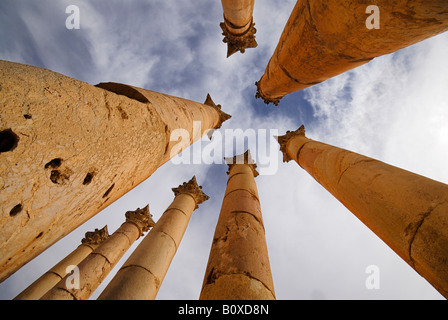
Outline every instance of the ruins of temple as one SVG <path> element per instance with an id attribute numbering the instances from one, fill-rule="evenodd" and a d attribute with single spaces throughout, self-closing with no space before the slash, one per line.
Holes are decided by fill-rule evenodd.
<path id="1" fill-rule="evenodd" d="M 124 84 L 110 82 L 93 85 L 41 68 L 0 60 L 0 208 L 0 283 L 31 260 L 147 179 L 161 166 L 231 118 L 208 95 L 204 103 L 197 102 Z M 303 126 L 278 138 L 285 162 L 294 161 L 339 201 L 443 296 L 448 299 L 448 185 L 347 150 L 309 139 Z M 365 1 L 312 1 L 298 0 L 263 76 L 257 83 L 256 97 L 277 105 L 285 95 L 311 86 L 364 64 L 379 56 L 391 53 L 448 30 L 448 10 L 446 4 L 435 0 L 426 0 L 418 3 L 411 9 L 407 7 L 408 1 L 374 1 L 381 12 L 381 25 L 388 25 L 373 32 L 366 27 Z M 110 235 L 107 226 L 87 233 L 79 246 L 17 296 L 16 300 L 88 300 L 137 239 L 141 241 L 101 294 L 98 300 L 155 300 L 193 214 L 209 197 L 194 178 L 172 189 L 175 198 L 158 221 L 153 221 L 148 207 L 126 212 L 123 224 Z M 248 152 L 227 159 L 228 180 L 213 182 L 226 188 L 220 212 L 209 213 L 219 215 L 202 284 L 199 300 L 276 300 L 261 205 L 256 183 L 257 165 Z M 258 45 L 255 39 L 254 12 L 255 0 L 222 0 L 224 20 L 221 24 L 228 57 Z M 80 283 L 74 288 L 66 287 L 70 277 L 69 266 L 77 266 Z M 187 133 L 190 139 L 180 146 L 171 136 L 180 130 Z M 200 131 L 196 130 L 194 122 L 201 123 Z"/>

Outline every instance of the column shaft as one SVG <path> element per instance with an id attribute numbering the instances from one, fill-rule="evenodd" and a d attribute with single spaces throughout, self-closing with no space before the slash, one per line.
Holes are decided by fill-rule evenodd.
<path id="1" fill-rule="evenodd" d="M 229 171 L 229 178 L 218 222 L 216 227 L 200 298 L 202 300 L 268 300 L 275 299 L 274 287 L 271 273 L 261 209 L 256 184 L 254 178 L 255 169 L 247 164 L 234 164 Z"/>
<path id="2" fill-rule="evenodd" d="M 209 97 L 204 104 L 121 84 L 105 83 L 94 86 L 48 70 L 0 60 L 0 103 L 2 107 L 0 121 L 0 211 L 0 282 L 47 248 L 145 180 L 159 167 L 175 155 L 203 136 L 208 129 L 219 128 L 228 117 Z M 171 141 L 172 133 L 179 129 L 188 136 L 181 141 Z M 200 123 L 202 130 L 197 130 L 193 121 Z"/>
<path id="3" fill-rule="evenodd" d="M 239 51 L 244 54 L 246 48 L 254 48 L 258 46 L 255 37 L 256 30 L 254 27 L 253 18 L 254 4 L 254 0 L 222 0 L 222 4 L 224 13 L 224 22 L 220 24 L 225 37 L 223 41 L 228 44 L 228 50 L 227 57 Z"/>
<path id="4" fill-rule="evenodd" d="M 15 298 L 13 300 L 38 300 L 64 278 L 67 274 L 67 268 L 70 266 L 76 266 L 81 262 L 105 240 L 109 237 L 106 226 L 103 229 L 92 232 L 87 232 L 85 237 L 82 241 L 81 245 L 47 272 L 34 282 Z"/>
<path id="5" fill-rule="evenodd" d="M 258 90 L 257 97 L 264 99 L 266 103 L 272 102 L 278 105 L 280 99 L 287 94 L 297 91 L 321 82 L 366 63 L 376 57 L 393 52 L 448 30 L 448 6 L 446 2 L 435 0 L 412 1 L 400 0 L 381 0 L 370 3 L 365 1 L 357 0 L 340 1 L 336 0 L 321 0 L 313 1 L 299 0 L 296 5 L 286 25 L 277 47 L 261 79 L 257 84 Z M 373 13 L 367 8 L 371 3 L 377 6 L 379 29 L 368 29 L 370 17 Z"/>
<path id="6" fill-rule="evenodd" d="M 303 126 L 297 131 L 288 133 L 279 139 L 284 155 L 285 161 L 294 160 L 334 196 L 414 269 L 427 280 L 444 296 L 448 298 L 448 185 L 430 179 L 365 156 L 309 139 L 305 135 L 305 130 Z"/>
<path id="7" fill-rule="evenodd" d="M 126 252 L 137 239 L 154 224 L 149 213 L 148 207 L 134 211 L 130 211 L 126 213 L 126 222 L 121 225 L 116 231 L 85 259 L 78 265 L 79 271 L 79 288 L 67 288 L 67 277 L 60 281 L 56 286 L 43 296 L 41 300 L 87 300 L 94 292 Z"/>
<path id="8" fill-rule="evenodd" d="M 184 234 L 187 227 L 193 211 L 197 208 L 198 204 L 208 199 L 197 186 L 195 178 L 191 184 L 193 184 L 196 194 L 189 193 L 188 190 L 182 190 L 175 197 L 175 199 L 159 220 L 154 227 L 142 241 L 99 297 L 99 300 L 153 300 L 156 296 Z"/>

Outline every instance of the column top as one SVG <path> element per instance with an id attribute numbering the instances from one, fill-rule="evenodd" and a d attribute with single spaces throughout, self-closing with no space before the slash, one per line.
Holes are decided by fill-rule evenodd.
<path id="1" fill-rule="evenodd" d="M 212 107 L 218 112 L 219 116 L 219 122 L 215 129 L 217 129 L 221 128 L 223 123 L 232 117 L 231 115 L 227 114 L 221 110 L 222 106 L 218 104 L 218 105 L 215 104 L 210 95 L 211 94 L 207 94 L 206 100 L 205 100 L 204 104 Z"/>
<path id="2" fill-rule="evenodd" d="M 185 182 L 181 185 L 180 185 L 176 188 L 172 188 L 173 193 L 174 191 L 175 196 L 177 196 L 181 194 L 187 194 L 191 196 L 192 196 L 196 203 L 196 205 L 195 209 L 197 209 L 199 204 L 200 204 L 208 200 L 209 198 L 202 190 L 202 186 L 198 185 L 195 175 L 189 182 Z"/>
<path id="3" fill-rule="evenodd" d="M 233 156 L 235 157 L 228 158 L 224 158 L 225 161 L 229 167 L 228 170 L 227 174 L 230 174 L 230 171 L 234 164 L 247 164 L 252 170 L 255 178 L 259 175 L 258 171 L 256 170 L 257 166 L 251 155 L 250 150 L 247 150 L 244 154 Z"/>
<path id="4" fill-rule="evenodd" d="M 285 135 L 276 137 L 278 142 L 280 145 L 280 150 L 282 151 L 283 155 L 283 162 L 288 162 L 292 160 L 293 160 L 287 153 L 287 144 L 293 137 L 300 136 L 305 136 L 305 128 L 303 124 L 300 128 L 295 131 L 287 131 Z"/>
<path id="5" fill-rule="evenodd" d="M 274 98 L 270 98 L 268 97 L 262 92 L 261 87 L 261 78 L 260 81 L 255 82 L 256 88 L 257 86 L 257 91 L 255 97 L 256 99 L 260 99 L 260 98 L 265 102 L 263 103 L 268 104 L 272 103 L 276 106 L 278 106 L 280 102 L 280 101 L 283 97 Z"/>
<path id="6" fill-rule="evenodd" d="M 256 29 L 252 19 L 250 26 L 247 31 L 240 35 L 234 34 L 228 29 L 227 24 L 232 24 L 226 20 L 224 16 L 225 22 L 219 24 L 223 32 L 222 34 L 224 37 L 223 42 L 227 43 L 228 49 L 227 54 L 227 58 L 228 58 L 235 53 L 239 51 L 244 54 L 245 49 L 252 48 L 256 48 L 258 45 L 255 39 Z"/>
<path id="7" fill-rule="evenodd" d="M 149 231 L 149 229 L 155 226 L 155 223 L 149 211 L 149 205 L 148 205 L 142 209 L 138 208 L 134 211 L 129 211 L 125 212 L 126 222 L 135 224 L 138 228 L 140 231 L 140 235 L 142 235 L 144 231 L 145 232 Z"/>
<path id="8" fill-rule="evenodd" d="M 95 231 L 86 233 L 84 238 L 81 241 L 82 244 L 96 246 L 100 245 L 103 241 L 110 237 L 109 236 L 107 225 L 101 229 L 95 229 Z"/>

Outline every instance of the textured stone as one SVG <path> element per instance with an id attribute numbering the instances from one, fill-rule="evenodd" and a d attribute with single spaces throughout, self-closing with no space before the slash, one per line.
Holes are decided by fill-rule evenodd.
<path id="1" fill-rule="evenodd" d="M 238 163 L 232 160 L 229 164 L 229 178 L 213 240 L 200 297 L 201 300 L 228 300 L 241 299 L 246 300 L 275 299 L 274 287 L 271 273 L 260 204 L 254 178 L 255 166 L 248 155 L 232 159 L 242 159 L 246 161 Z"/>
<path id="2" fill-rule="evenodd" d="M 435 287 L 441 294 L 448 298 L 448 185 L 433 180 L 362 155 L 309 139 L 305 136 L 303 126 L 296 134 L 290 133 L 278 139 L 282 144 L 282 150 L 287 153 L 287 158 L 294 160 L 318 182 L 332 194 L 404 260 Z"/>
<path id="3" fill-rule="evenodd" d="M 267 103 L 271 102 L 277 105 L 282 97 L 288 94 L 308 87 L 369 62 L 376 57 L 393 52 L 448 30 L 448 5 L 445 1 L 431 0 L 425 0 L 411 3 L 405 0 L 381 0 L 370 3 L 362 0 L 349 0 L 345 1 L 331 0 L 320 0 L 314 1 L 298 0 L 296 5 L 286 25 L 275 52 L 270 60 L 263 76 L 257 84 L 257 98 L 262 98 Z M 380 29 L 368 29 L 365 22 L 369 16 L 366 12 L 367 6 L 374 4 L 380 9 Z"/>
<path id="4" fill-rule="evenodd" d="M 112 203 L 149 177 L 156 169 L 182 150 L 176 147 L 179 141 L 170 141 L 171 133 L 177 129 L 185 129 L 191 137 L 183 149 L 202 137 L 208 130 L 219 128 L 228 117 L 219 106 L 199 103 L 121 84 L 107 83 L 94 86 L 45 69 L 4 61 L 0 61 L 1 110 L 0 129 L 0 282 L 37 255 Z M 201 121 L 201 132 L 193 132 L 193 121 Z"/>
<path id="5" fill-rule="evenodd" d="M 195 177 L 188 182 L 181 185 L 173 190 L 175 198 L 154 227 L 142 241 L 98 298 L 100 300 L 152 300 L 156 297 L 164 278 L 175 255 L 185 232 L 193 212 L 197 209 L 199 204 L 209 199 L 202 191 L 202 187 L 198 186 Z"/>
<path id="6" fill-rule="evenodd" d="M 51 289 L 61 281 L 67 274 L 68 267 L 72 266 L 76 266 L 82 262 L 87 257 L 105 240 L 108 239 L 109 235 L 107 229 L 107 225 L 103 229 L 99 230 L 97 229 L 93 232 L 87 232 L 85 238 L 81 240 L 82 244 L 76 249 L 47 272 L 29 286 L 21 293 L 13 300 L 38 300 Z"/>
<path id="7" fill-rule="evenodd" d="M 146 231 L 154 225 L 148 206 L 143 209 L 138 209 L 135 211 L 128 211 L 126 214 L 126 222 L 121 225 L 108 239 L 104 241 L 78 265 L 79 271 L 79 288 L 67 289 L 67 278 L 62 279 L 59 283 L 41 298 L 41 300 L 63 300 L 65 296 L 69 300 L 87 300 L 94 292 L 135 241 Z M 64 294 L 62 296 L 60 292 L 68 292 L 69 295 Z"/>

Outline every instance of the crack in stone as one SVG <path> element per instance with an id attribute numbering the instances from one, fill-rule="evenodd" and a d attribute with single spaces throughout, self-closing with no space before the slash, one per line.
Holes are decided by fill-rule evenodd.
<path id="1" fill-rule="evenodd" d="M 159 278 L 152 272 L 148 269 L 144 267 L 139 265 L 131 264 L 132 265 L 127 265 L 122 267 L 120 270 L 121 271 L 130 268 L 134 267 L 142 269 L 147 272 L 151 274 L 154 278 L 155 283 L 157 288 L 159 288 L 161 284 L 161 282 Z"/>
<path id="2" fill-rule="evenodd" d="M 340 182 L 343 176 L 348 170 L 357 165 L 360 163 L 365 162 L 374 162 L 378 160 L 370 159 L 363 159 L 347 166 L 341 174 L 338 180 L 337 184 L 339 185 Z"/>
<path id="3" fill-rule="evenodd" d="M 246 211 L 238 210 L 234 210 L 236 211 L 231 211 L 231 214 L 235 214 L 235 220 L 238 213 L 239 214 L 246 214 L 254 218 L 263 228 L 264 231 L 264 226 L 262 221 L 260 221 L 258 217 L 254 214 L 250 212 Z M 237 225 L 238 227 L 238 224 Z"/>
<path id="4" fill-rule="evenodd" d="M 440 204 L 435 205 L 435 206 L 430 208 L 425 212 L 420 215 L 421 217 L 419 221 L 415 222 L 409 224 L 405 230 L 406 235 L 412 234 L 410 238 L 409 245 L 409 250 L 408 254 L 409 256 L 410 262 L 413 268 L 415 268 L 415 262 L 413 258 L 412 257 L 412 246 L 418 232 L 420 228 L 424 222 L 430 215 Z"/>
<path id="5" fill-rule="evenodd" d="M 216 281 L 218 279 L 223 276 L 242 275 L 250 279 L 252 279 L 262 284 L 264 288 L 269 291 L 275 299 L 275 295 L 267 285 L 262 281 L 253 276 L 248 272 L 247 271 L 230 273 L 217 272 L 216 273 L 214 268 L 211 269 L 209 276 L 208 274 L 207 280 L 204 286 L 204 287 L 208 285 L 213 285 Z"/>

